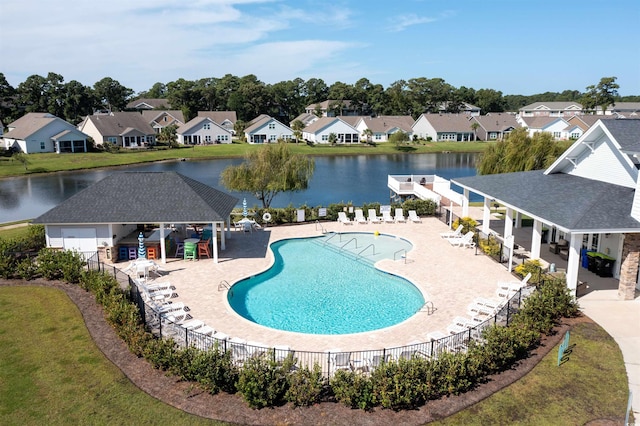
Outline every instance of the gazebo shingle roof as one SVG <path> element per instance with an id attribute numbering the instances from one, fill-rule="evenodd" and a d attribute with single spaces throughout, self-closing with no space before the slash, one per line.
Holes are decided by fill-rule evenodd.
<path id="1" fill-rule="evenodd" d="M 113 174 L 79 192 L 34 220 L 34 223 L 49 224 L 129 223 L 196 223 L 221 222 L 226 220 L 237 203 L 238 199 L 198 181 L 175 172 L 122 172 Z"/>

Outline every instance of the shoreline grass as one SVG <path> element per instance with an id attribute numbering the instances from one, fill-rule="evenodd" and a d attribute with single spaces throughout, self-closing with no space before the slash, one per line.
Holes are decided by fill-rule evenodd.
<path id="1" fill-rule="evenodd" d="M 185 147 L 171 149 L 143 150 L 126 150 L 116 153 L 99 152 L 58 154 L 53 153 L 33 154 L 26 156 L 28 162 L 26 166 L 10 157 L 0 157 L 0 178 L 6 178 L 64 171 L 70 171 L 86 169 L 103 168 L 161 161 L 177 161 L 181 159 L 198 160 L 205 160 L 242 157 L 251 150 L 260 149 L 260 145 L 255 145 L 244 143 Z M 311 146 L 304 144 L 289 144 L 294 153 L 315 156 L 354 155 L 421 154 L 427 153 L 458 152 L 482 152 L 491 143 L 483 142 L 426 142 L 397 147 L 393 144 L 386 143 L 373 146 L 362 144 L 350 146 Z"/>

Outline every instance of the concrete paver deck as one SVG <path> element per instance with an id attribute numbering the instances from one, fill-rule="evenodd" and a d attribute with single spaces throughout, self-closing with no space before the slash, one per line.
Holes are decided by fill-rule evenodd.
<path id="1" fill-rule="evenodd" d="M 421 311 L 402 323 L 376 331 L 344 335 L 315 335 L 277 330 L 259 325 L 240 316 L 231 309 L 227 301 L 227 291 L 217 289 L 223 280 L 230 284 L 263 271 L 271 265 L 273 256 L 267 245 L 280 239 L 321 235 L 321 228 L 315 224 L 271 227 L 253 232 L 231 232 L 231 238 L 226 240 L 227 250 L 221 251 L 218 265 L 209 259 L 194 261 L 169 259 L 163 267 L 169 272 L 155 282 L 169 282 L 176 287 L 177 299 L 189 306 L 191 315 L 224 334 L 269 346 L 286 345 L 298 351 L 324 351 L 338 348 L 345 351 L 390 348 L 428 340 L 426 334 L 433 331 L 444 331 L 455 316 L 466 316 L 466 306 L 479 296 L 494 298 L 498 282 L 516 279 L 505 268 L 484 255 L 475 255 L 475 249 L 453 247 L 438 235 L 448 229 L 446 225 L 434 218 L 426 218 L 420 223 L 361 224 L 344 225 L 337 222 L 322 223 L 325 231 L 348 232 L 379 232 L 405 238 L 413 243 L 413 248 L 407 255 L 407 260 L 382 260 L 375 266 L 408 279 L 422 291 L 425 299 L 433 303 L 436 311 L 432 314 Z"/>

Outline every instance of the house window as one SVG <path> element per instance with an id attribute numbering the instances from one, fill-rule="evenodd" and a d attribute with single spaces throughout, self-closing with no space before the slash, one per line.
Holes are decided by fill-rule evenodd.
<path id="1" fill-rule="evenodd" d="M 116 144 L 117 142 L 117 138 L 115 137 L 108 137 L 107 140 L 109 143 Z"/>
<path id="2" fill-rule="evenodd" d="M 497 132 L 490 132 L 489 135 L 489 139 L 492 140 L 496 140 L 498 136 Z"/>
<path id="3" fill-rule="evenodd" d="M 328 141 L 328 135 L 324 134 L 323 136 L 322 134 L 321 140 L 324 141 Z"/>
<path id="4" fill-rule="evenodd" d="M 45 142 L 40 142 L 40 148 L 41 150 L 45 150 Z"/>
<path id="5" fill-rule="evenodd" d="M 283 135 L 281 135 L 282 139 L 285 140 L 291 140 L 291 135 L 287 134 Z"/>
<path id="6" fill-rule="evenodd" d="M 559 139 L 561 136 L 561 132 L 553 132 L 553 134 L 554 138 Z"/>
<path id="7" fill-rule="evenodd" d="M 454 133 L 444 133 L 440 135 L 440 140 L 450 140 L 455 141 L 456 139 L 456 134 Z"/>
<path id="8" fill-rule="evenodd" d="M 203 125 L 203 129 L 206 130 L 210 130 L 210 127 L 211 129 L 210 123 L 206 123 Z"/>
<path id="9" fill-rule="evenodd" d="M 211 141 L 211 137 L 210 135 L 206 135 L 205 138 L 205 142 L 210 143 Z"/>
<path id="10" fill-rule="evenodd" d="M 380 133 L 376 133 L 374 136 L 375 141 L 376 140 L 380 140 L 382 139 L 382 135 Z"/>
<path id="11" fill-rule="evenodd" d="M 580 136 L 581 135 L 577 132 L 573 132 L 575 133 L 571 133 L 570 136 L 571 139 L 578 139 Z"/>
<path id="12" fill-rule="evenodd" d="M 216 140 L 219 141 L 228 141 L 228 135 L 217 135 Z"/>
<path id="13" fill-rule="evenodd" d="M 268 128 L 271 130 L 275 129 L 275 123 L 269 123 Z"/>
<path id="14" fill-rule="evenodd" d="M 273 134 L 269 136 L 269 141 L 271 142 L 275 142 L 277 140 L 276 135 L 273 135 Z"/>

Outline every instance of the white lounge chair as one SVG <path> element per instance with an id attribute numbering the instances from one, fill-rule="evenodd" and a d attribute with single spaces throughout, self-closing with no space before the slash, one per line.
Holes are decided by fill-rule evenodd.
<path id="1" fill-rule="evenodd" d="M 462 231 L 464 226 L 461 224 L 453 231 L 449 231 L 441 233 L 439 234 L 443 238 L 457 238 L 462 237 Z"/>
<path id="2" fill-rule="evenodd" d="M 353 220 L 355 222 L 360 223 L 358 224 L 363 224 L 367 223 L 367 219 L 365 217 L 362 209 L 356 209 L 355 212 L 355 216 Z"/>
<path id="3" fill-rule="evenodd" d="M 388 223 L 395 223 L 395 221 L 393 217 L 391 215 L 390 211 L 383 211 L 382 214 L 382 218 L 383 222 Z"/>
<path id="4" fill-rule="evenodd" d="M 475 248 L 475 242 L 473 241 L 474 233 L 473 231 L 469 231 L 461 237 L 455 238 L 448 238 L 447 240 L 452 246 L 470 248 Z"/>
<path id="5" fill-rule="evenodd" d="M 347 217 L 345 212 L 338 212 L 338 217 L 337 221 L 342 223 L 343 225 L 347 225 L 352 224 L 352 221 Z"/>
<path id="6" fill-rule="evenodd" d="M 342 352 L 339 350 L 331 350 L 330 353 L 331 373 L 335 373 L 338 369 L 339 370 L 353 371 L 353 366 L 351 362 L 351 352 Z"/>
<path id="7" fill-rule="evenodd" d="M 401 208 L 396 208 L 395 211 L 395 217 L 394 215 L 395 222 L 399 222 L 398 223 L 402 222 L 406 223 L 406 219 L 404 216 L 403 209 Z"/>
<path id="8" fill-rule="evenodd" d="M 509 290 L 513 289 L 517 290 L 526 286 L 528 282 L 532 275 L 533 274 L 529 273 L 520 281 L 519 281 L 498 282 L 498 288 Z"/>
<path id="9" fill-rule="evenodd" d="M 380 223 L 381 221 L 380 217 L 377 216 L 376 211 L 375 209 L 369 209 L 368 212 L 368 221 L 371 223 Z"/>
<path id="10" fill-rule="evenodd" d="M 420 218 L 417 214 L 415 210 L 409 210 L 408 213 L 408 218 L 414 223 L 421 223 L 421 219 Z"/>

